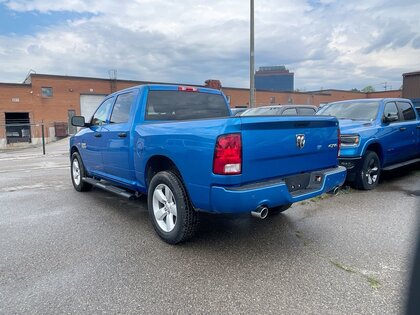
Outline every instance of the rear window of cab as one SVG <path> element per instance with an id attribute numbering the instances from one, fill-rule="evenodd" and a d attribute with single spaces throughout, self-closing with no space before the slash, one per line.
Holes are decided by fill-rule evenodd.
<path id="1" fill-rule="evenodd" d="M 146 108 L 145 119 L 148 120 L 186 120 L 212 118 L 229 117 L 230 113 L 224 98 L 221 94 L 213 94 L 201 92 L 179 91 L 149 91 Z"/>

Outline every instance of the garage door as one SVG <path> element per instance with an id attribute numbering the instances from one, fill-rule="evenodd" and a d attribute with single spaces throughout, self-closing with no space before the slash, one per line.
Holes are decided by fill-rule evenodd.
<path id="1" fill-rule="evenodd" d="M 85 117 L 87 121 L 88 120 L 90 119 L 97 108 L 102 101 L 106 96 L 107 95 L 85 95 L 81 94 L 80 97 L 81 115 Z"/>

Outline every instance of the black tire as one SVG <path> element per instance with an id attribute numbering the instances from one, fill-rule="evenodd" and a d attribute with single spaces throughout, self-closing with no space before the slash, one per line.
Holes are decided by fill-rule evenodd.
<path id="1" fill-rule="evenodd" d="M 274 215 L 278 215 L 278 214 L 283 212 L 290 208 L 292 206 L 292 202 L 291 204 L 288 204 L 276 207 L 270 208 L 268 213 L 270 217 L 271 216 Z"/>
<path id="2" fill-rule="evenodd" d="M 378 155 L 373 151 L 366 151 L 366 152 L 361 163 L 361 168 L 356 175 L 355 183 L 356 189 L 366 190 L 370 190 L 374 189 L 377 185 L 379 181 L 381 170 L 381 164 Z"/>
<path id="3" fill-rule="evenodd" d="M 177 244 L 191 238 L 195 233 L 199 224 L 198 214 L 192 207 L 188 196 L 180 178 L 170 171 L 163 171 L 154 175 L 150 183 L 148 191 L 148 211 L 155 230 L 160 237 L 166 242 L 170 244 Z"/>
<path id="4" fill-rule="evenodd" d="M 70 168 L 72 182 L 75 189 L 80 192 L 88 191 L 92 189 L 92 185 L 88 183 L 84 182 L 82 178 L 87 176 L 82 160 L 78 152 L 74 152 L 71 157 L 71 170 Z"/>

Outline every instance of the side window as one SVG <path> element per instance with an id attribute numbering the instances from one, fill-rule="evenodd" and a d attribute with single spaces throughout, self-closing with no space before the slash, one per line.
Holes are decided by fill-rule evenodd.
<path id="1" fill-rule="evenodd" d="M 288 108 L 284 110 L 282 114 L 283 115 L 297 115 L 297 111 L 296 108 Z"/>
<path id="2" fill-rule="evenodd" d="M 135 91 L 123 94 L 122 94 L 117 97 L 112 113 L 110 120 L 110 123 L 124 123 L 128 122 L 131 108 L 131 106 L 136 95 Z"/>
<path id="3" fill-rule="evenodd" d="M 113 104 L 114 98 L 109 98 L 104 101 L 98 108 L 92 118 L 91 123 L 93 125 L 100 125 L 105 124 L 108 117 Z"/>
<path id="4" fill-rule="evenodd" d="M 392 116 L 397 115 L 400 121 L 399 113 L 396 104 L 394 102 L 390 102 L 386 104 L 384 110 L 384 117 L 388 117 Z"/>
<path id="5" fill-rule="evenodd" d="M 302 115 L 315 115 L 315 109 L 311 108 L 299 108 L 299 114 Z"/>
<path id="6" fill-rule="evenodd" d="M 405 121 L 414 120 L 416 119 L 416 116 L 414 110 L 410 104 L 405 102 L 397 102 L 398 107 L 401 112 L 403 117 Z"/>

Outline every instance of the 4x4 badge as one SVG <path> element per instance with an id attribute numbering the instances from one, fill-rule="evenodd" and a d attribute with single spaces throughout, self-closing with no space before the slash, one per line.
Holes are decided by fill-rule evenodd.
<path id="1" fill-rule="evenodd" d="M 305 141 L 305 135 L 303 134 L 296 134 L 296 146 L 301 149 L 304 147 L 305 143 L 306 139 Z"/>

